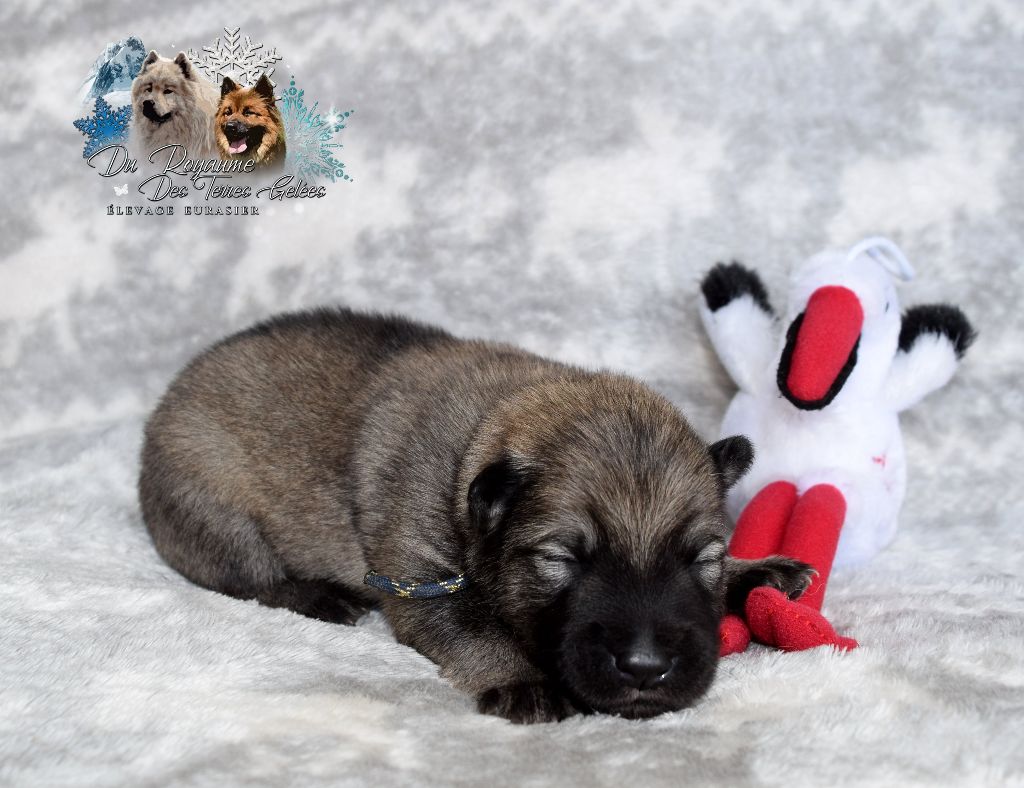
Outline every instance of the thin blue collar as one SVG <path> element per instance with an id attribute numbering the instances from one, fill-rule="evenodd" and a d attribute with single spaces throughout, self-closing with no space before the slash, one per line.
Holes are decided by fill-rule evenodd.
<path id="1" fill-rule="evenodd" d="M 371 570 L 364 577 L 364 584 L 389 594 L 403 598 L 418 599 L 427 599 L 445 596 L 461 590 L 466 587 L 468 581 L 464 573 L 444 580 L 419 582 L 396 580 Z"/>

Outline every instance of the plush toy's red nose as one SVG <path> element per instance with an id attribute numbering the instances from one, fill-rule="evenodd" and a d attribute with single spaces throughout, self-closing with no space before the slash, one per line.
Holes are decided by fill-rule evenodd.
<path id="1" fill-rule="evenodd" d="M 833 389 L 842 385 L 849 370 L 844 371 L 851 359 L 851 355 L 858 342 L 863 322 L 863 309 L 855 293 L 843 286 L 826 286 L 818 289 L 811 295 L 796 334 L 786 384 L 790 394 L 797 399 L 809 403 L 819 402 L 834 394 Z"/>

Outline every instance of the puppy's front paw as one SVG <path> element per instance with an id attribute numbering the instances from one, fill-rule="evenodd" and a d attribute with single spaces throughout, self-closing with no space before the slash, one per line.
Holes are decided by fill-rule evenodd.
<path id="1" fill-rule="evenodd" d="M 783 556 L 771 556 L 763 559 L 747 560 L 727 558 L 726 565 L 726 600 L 728 611 L 741 614 L 745 608 L 747 597 L 754 588 L 765 586 L 776 588 L 791 599 L 796 599 L 806 591 L 817 572 L 813 567 L 801 561 Z"/>
<path id="2" fill-rule="evenodd" d="M 812 566 L 796 559 L 780 556 L 773 556 L 765 560 L 767 581 L 763 584 L 777 589 L 793 600 L 799 598 L 807 589 L 817 572 Z"/>
<path id="3" fill-rule="evenodd" d="M 528 682 L 495 687 L 485 691 L 478 697 L 478 710 L 482 713 L 502 717 L 514 723 L 531 723 L 559 721 L 576 713 L 576 709 L 566 697 L 550 684 L 535 682 Z"/>

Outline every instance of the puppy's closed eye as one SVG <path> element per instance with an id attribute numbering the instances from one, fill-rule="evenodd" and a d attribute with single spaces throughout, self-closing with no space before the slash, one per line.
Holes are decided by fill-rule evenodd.
<path id="1" fill-rule="evenodd" d="M 702 548 L 691 564 L 690 568 L 696 575 L 698 579 L 706 588 L 713 588 L 720 580 L 723 572 L 723 560 L 725 556 L 726 548 L 725 543 L 720 541 L 713 541 Z"/>
<path id="2" fill-rule="evenodd" d="M 579 567 L 579 560 L 573 552 L 561 544 L 546 544 L 538 547 L 532 553 L 533 559 L 539 575 L 552 583 L 561 585 L 569 582 L 575 574 Z"/>

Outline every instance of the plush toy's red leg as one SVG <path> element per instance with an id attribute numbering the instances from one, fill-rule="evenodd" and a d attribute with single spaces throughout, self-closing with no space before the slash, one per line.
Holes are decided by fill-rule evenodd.
<path id="1" fill-rule="evenodd" d="M 748 504 L 739 518 L 729 545 L 729 554 L 739 559 L 760 559 L 778 553 L 782 545 L 786 527 L 792 516 L 797 500 L 796 486 L 788 482 L 778 481 L 763 487 Z"/>
<path id="2" fill-rule="evenodd" d="M 815 568 L 818 573 L 800 599 L 801 603 L 820 611 L 846 512 L 846 502 L 842 494 L 835 486 L 821 483 L 808 489 L 800 498 L 795 507 L 780 548 L 781 554 L 806 562 Z"/>
<path id="3" fill-rule="evenodd" d="M 779 481 L 766 486 L 750 501 L 741 514 L 730 542 L 729 552 L 734 558 L 749 559 L 763 558 L 779 552 L 787 523 L 790 518 L 797 500 L 797 492 L 794 484 Z M 720 624 L 720 657 L 744 651 L 750 643 L 750 631 L 742 619 L 734 614 L 727 614 Z"/>
<path id="4" fill-rule="evenodd" d="M 779 553 L 810 563 L 819 572 L 799 601 L 792 601 L 776 589 L 765 587 L 756 589 L 747 597 L 746 620 L 752 634 L 758 641 L 790 651 L 807 649 L 822 645 L 832 645 L 845 649 L 856 648 L 856 640 L 838 636 L 827 620 L 818 612 L 822 603 L 846 511 L 846 502 L 838 489 L 830 485 L 816 485 L 805 492 L 796 504 Z"/>
<path id="5" fill-rule="evenodd" d="M 735 614 L 727 614 L 720 623 L 719 632 L 720 650 L 718 656 L 722 657 L 745 651 L 749 645 L 751 638 L 750 630 L 741 617 Z"/>

